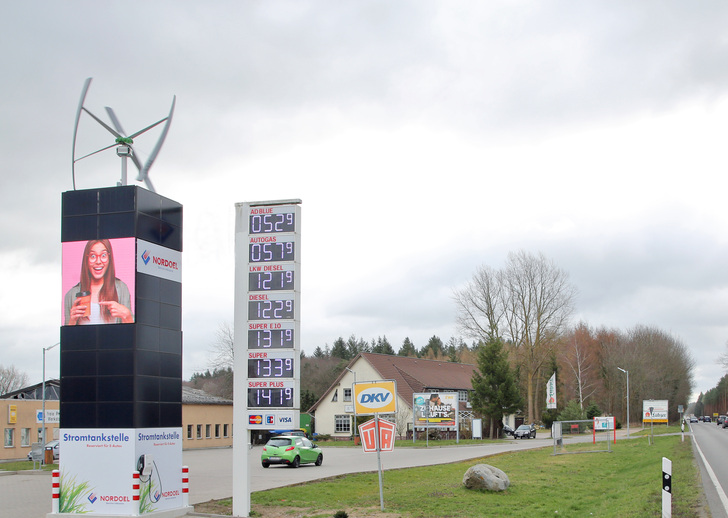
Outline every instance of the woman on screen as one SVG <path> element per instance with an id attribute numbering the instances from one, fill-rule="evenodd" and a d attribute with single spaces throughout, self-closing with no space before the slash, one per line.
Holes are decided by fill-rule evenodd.
<path id="1" fill-rule="evenodd" d="M 64 325 L 73 325 L 121 323 L 134 323 L 134 317 L 131 311 L 131 303 L 129 290 L 125 283 L 116 278 L 112 247 L 108 239 L 88 241 L 83 252 L 80 277 L 80 282 L 73 287 L 64 296 Z"/>

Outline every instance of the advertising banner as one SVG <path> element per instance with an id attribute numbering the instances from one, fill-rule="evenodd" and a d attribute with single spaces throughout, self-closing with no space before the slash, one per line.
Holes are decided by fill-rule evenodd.
<path id="1" fill-rule="evenodd" d="M 180 283 L 182 282 L 181 259 L 181 252 L 139 239 L 137 243 L 136 267 L 138 272 Z"/>
<path id="2" fill-rule="evenodd" d="M 458 399 L 458 394 L 454 392 L 429 392 L 427 393 L 415 393 L 413 396 L 414 424 L 416 428 L 421 427 L 455 427 L 457 423 Z"/>
<path id="3" fill-rule="evenodd" d="M 391 414 L 396 412 L 396 383 L 392 380 L 383 380 L 379 381 L 354 383 L 355 412 L 358 415 Z"/>
<path id="4" fill-rule="evenodd" d="M 547 383 L 546 388 L 546 395 L 547 409 L 557 409 L 556 384 L 556 373 L 554 373 Z"/>
<path id="5" fill-rule="evenodd" d="M 135 238 L 120 238 L 118 239 L 100 239 L 62 243 L 62 325 L 134 323 L 135 279 Z"/>
<path id="6" fill-rule="evenodd" d="M 668 423 L 668 400 L 643 400 L 643 422 L 664 423 Z"/>
<path id="7" fill-rule="evenodd" d="M 182 428 L 146 428 L 142 429 L 62 429 L 60 433 L 60 449 L 63 453 L 60 462 L 60 490 L 62 506 L 60 513 L 93 513 L 101 515 L 131 515 L 134 511 L 132 483 L 134 471 L 140 471 L 140 492 L 139 505 L 141 514 L 182 507 Z"/>

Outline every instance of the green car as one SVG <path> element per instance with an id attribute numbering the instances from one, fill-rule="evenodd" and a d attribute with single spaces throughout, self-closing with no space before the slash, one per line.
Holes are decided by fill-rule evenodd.
<path id="1" fill-rule="evenodd" d="M 261 459 L 262 467 L 267 468 L 272 464 L 285 464 L 295 468 L 301 464 L 310 463 L 315 463 L 316 466 L 320 466 L 323 461 L 323 455 L 321 449 L 315 444 L 305 437 L 293 436 L 277 436 L 270 439 L 263 448 Z"/>

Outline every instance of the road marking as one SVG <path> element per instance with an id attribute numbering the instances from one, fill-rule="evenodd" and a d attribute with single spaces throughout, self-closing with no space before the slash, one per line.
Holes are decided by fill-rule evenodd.
<path id="1" fill-rule="evenodd" d="M 693 441 L 702 460 L 710 478 L 714 485 L 726 513 L 728 513 L 728 498 L 722 488 L 715 474 L 699 446 L 694 434 L 692 434 L 692 426 L 690 425 L 691 434 L 693 438 Z"/>

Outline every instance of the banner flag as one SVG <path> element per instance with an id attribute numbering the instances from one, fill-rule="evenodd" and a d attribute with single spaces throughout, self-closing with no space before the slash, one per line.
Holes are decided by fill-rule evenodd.
<path id="1" fill-rule="evenodd" d="M 546 391 L 547 409 L 557 409 L 556 388 L 556 374 L 555 372 L 549 380 L 546 387 Z"/>

